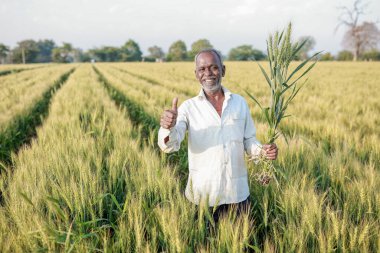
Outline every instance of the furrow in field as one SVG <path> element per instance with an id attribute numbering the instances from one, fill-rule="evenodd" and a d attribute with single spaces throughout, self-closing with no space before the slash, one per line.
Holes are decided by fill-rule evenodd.
<path id="1" fill-rule="evenodd" d="M 66 72 L 70 70 L 74 66 L 64 65 L 60 65 L 58 66 L 41 69 L 20 73 L 10 76 L 0 78 L 0 131 L 5 128 L 12 118 L 28 109 L 42 94 L 47 89 Z"/>
<path id="2" fill-rule="evenodd" d="M 125 94 L 128 94 L 128 97 L 133 100 L 138 102 L 147 112 L 155 118 L 159 119 L 163 110 L 168 108 L 171 105 L 173 98 L 178 97 L 179 101 L 183 101 L 188 98 L 186 95 L 177 93 L 171 89 L 158 86 L 153 84 L 120 71 L 103 65 L 97 66 L 97 67 L 108 81 L 113 84 L 113 86 Z"/>
<path id="3" fill-rule="evenodd" d="M 192 97 L 196 95 L 192 92 L 191 92 L 186 89 L 181 89 L 182 86 L 167 86 L 156 80 L 148 76 L 143 75 L 135 73 L 125 69 L 114 67 L 118 70 L 129 74 L 130 75 L 148 82 L 154 85 L 158 85 L 166 89 L 171 89 L 180 94 L 183 94 L 188 97 Z"/>
<path id="4" fill-rule="evenodd" d="M 41 65 L 31 65 L 27 66 L 23 65 L 14 65 L 0 66 L 0 76 L 1 76 L 18 73 L 27 70 L 31 70 L 40 68 L 45 67 L 50 65 L 46 65 L 39 64 Z"/>
<path id="5" fill-rule="evenodd" d="M 11 163 L 11 153 L 16 151 L 22 146 L 29 143 L 36 134 L 36 128 L 43 123 L 43 118 L 47 117 L 50 102 L 55 92 L 63 85 L 74 70 L 73 68 L 65 72 L 56 78 L 55 77 L 47 80 L 41 85 L 36 84 L 31 87 L 27 91 L 34 89 L 34 93 L 24 95 L 30 97 L 30 103 L 22 109 L 20 113 L 14 113 L 14 116 L 9 121 L 4 124 L 5 126 L 1 129 L 0 136 L 0 160 L 9 166 Z M 20 101 L 18 97 L 15 102 Z M 11 106 L 9 110 L 13 109 Z"/>

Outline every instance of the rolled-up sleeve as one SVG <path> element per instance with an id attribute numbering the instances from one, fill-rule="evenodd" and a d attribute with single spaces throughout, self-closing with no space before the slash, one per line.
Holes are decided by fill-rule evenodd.
<path id="1" fill-rule="evenodd" d="M 166 153 L 169 153 L 177 151 L 180 149 L 180 145 L 183 140 L 185 136 L 186 131 L 188 127 L 188 120 L 186 116 L 186 105 L 184 102 L 178 109 L 178 115 L 176 125 L 170 129 L 160 128 L 158 134 L 158 144 L 162 151 Z M 165 144 L 165 140 L 168 136 L 169 138 L 168 140 Z"/>

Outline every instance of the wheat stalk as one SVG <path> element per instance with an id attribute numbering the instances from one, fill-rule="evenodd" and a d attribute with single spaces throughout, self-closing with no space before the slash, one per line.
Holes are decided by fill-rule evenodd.
<path id="1" fill-rule="evenodd" d="M 315 61 L 305 69 L 307 63 L 316 58 L 322 52 L 318 52 L 302 62 L 288 75 L 289 65 L 297 56 L 297 54 L 307 41 L 307 40 L 300 43 L 292 43 L 291 38 L 292 26 L 290 22 L 286 31 L 275 32 L 274 35 L 270 35 L 267 41 L 267 51 L 270 71 L 269 75 L 264 69 L 259 62 L 258 65 L 264 76 L 269 87 L 271 98 L 269 106 L 265 107 L 261 105 L 257 99 L 247 91 L 248 96 L 259 106 L 269 127 L 267 137 L 266 143 L 274 143 L 276 139 L 280 136 L 279 126 L 282 119 L 291 116 L 286 114 L 286 110 L 291 102 L 308 79 L 300 83 L 300 81 L 315 65 L 317 61 Z M 263 171 L 255 175 L 256 180 L 262 184 L 267 185 L 271 178 L 275 178 L 275 168 L 272 161 L 263 163 Z M 263 156 L 260 160 L 267 160 Z"/>

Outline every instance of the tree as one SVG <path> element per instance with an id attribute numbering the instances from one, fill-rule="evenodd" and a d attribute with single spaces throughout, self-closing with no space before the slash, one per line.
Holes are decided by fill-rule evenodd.
<path id="1" fill-rule="evenodd" d="M 167 56 L 167 60 L 170 61 L 182 61 L 186 60 L 187 56 L 187 51 L 186 44 L 181 40 L 177 40 L 179 41 L 174 42 L 169 48 Z"/>
<path id="2" fill-rule="evenodd" d="M 37 43 L 33 40 L 24 40 L 19 42 L 18 41 L 18 46 L 12 50 L 12 55 L 14 64 L 15 63 L 33 63 L 35 62 L 39 52 L 39 49 Z"/>
<path id="3" fill-rule="evenodd" d="M 37 46 L 39 51 L 37 56 L 36 58 L 36 62 L 44 63 L 53 61 L 52 60 L 52 51 L 56 46 L 55 42 L 53 40 L 49 40 L 45 39 L 46 40 L 40 40 L 37 42 Z"/>
<path id="4" fill-rule="evenodd" d="M 121 57 L 123 61 L 141 61 L 142 57 L 142 53 L 139 47 L 139 46 L 134 40 L 130 39 L 121 47 Z"/>
<path id="5" fill-rule="evenodd" d="M 75 61 L 74 60 L 74 50 L 71 44 L 69 43 L 63 43 L 63 46 L 61 47 L 54 48 L 52 51 L 52 58 L 53 62 L 63 63 L 67 63 Z"/>
<path id="6" fill-rule="evenodd" d="M 196 56 L 198 52 L 204 49 L 212 49 L 213 47 L 210 42 L 206 39 L 200 39 L 191 44 L 191 49 L 188 54 L 189 60 L 193 60 L 195 56 Z"/>
<path id="7" fill-rule="evenodd" d="M 378 43 L 380 39 L 380 32 L 375 23 L 369 22 L 362 22 L 364 23 L 358 26 L 353 30 L 347 30 L 344 36 L 343 45 L 348 49 L 353 50 L 354 60 L 362 59 L 362 54 L 366 51 L 376 48 Z"/>
<path id="8" fill-rule="evenodd" d="M 362 15 L 364 15 L 367 4 L 362 4 L 362 0 L 356 0 L 352 9 L 350 9 L 344 6 L 340 7 L 341 11 L 341 14 L 339 18 L 339 22 L 336 30 L 343 25 L 347 27 L 342 43 L 344 47 L 352 51 L 354 61 L 358 60 L 361 56 L 363 52 L 374 47 L 378 42 L 380 37 L 380 33 L 376 26 L 374 22 L 364 22 L 361 24 L 359 24 L 359 20 Z"/>
<path id="9" fill-rule="evenodd" d="M 162 49 L 162 48 L 159 47 L 155 45 L 156 46 L 149 47 L 148 50 L 150 54 L 148 57 L 150 58 L 154 58 L 157 61 L 159 61 L 163 59 L 165 55 Z"/>
<path id="10" fill-rule="evenodd" d="M 261 60 L 265 58 L 265 56 L 263 52 L 259 50 L 255 49 L 253 49 L 252 45 L 243 45 L 239 46 L 230 50 L 228 57 L 229 60 L 236 61 L 240 61 L 257 60 Z"/>
<path id="11" fill-rule="evenodd" d="M 380 51 L 373 49 L 369 51 L 363 53 L 363 57 L 362 55 L 363 60 L 368 61 L 380 61 Z"/>
<path id="12" fill-rule="evenodd" d="M 344 51 L 340 51 L 337 56 L 337 60 L 340 61 L 351 61 L 353 60 L 353 56 L 352 52 L 347 50 L 342 50 Z"/>
<path id="13" fill-rule="evenodd" d="M 320 60 L 323 61 L 332 61 L 334 60 L 334 56 L 329 52 L 326 53 L 321 55 Z"/>
<path id="14" fill-rule="evenodd" d="M 5 63 L 5 60 L 8 55 L 8 54 L 10 51 L 9 47 L 1 43 L 0 44 L 0 63 L 3 64 Z"/>
<path id="15" fill-rule="evenodd" d="M 104 46 L 105 47 L 90 50 L 90 54 L 98 61 L 105 62 L 117 62 L 122 60 L 122 51 L 121 49 L 116 47 Z"/>
<path id="16" fill-rule="evenodd" d="M 315 39 L 311 36 L 303 36 L 299 38 L 298 43 L 300 44 L 306 41 L 304 45 L 299 51 L 297 55 L 299 59 L 300 60 L 304 60 L 308 58 L 309 57 L 308 53 L 313 49 L 316 43 Z"/>

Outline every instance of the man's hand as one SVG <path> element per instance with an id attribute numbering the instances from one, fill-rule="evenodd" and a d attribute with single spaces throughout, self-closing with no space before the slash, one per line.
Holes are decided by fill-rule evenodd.
<path id="1" fill-rule="evenodd" d="M 160 124 L 160 126 L 166 129 L 169 129 L 175 126 L 178 112 L 177 111 L 177 107 L 178 99 L 177 97 L 173 99 L 172 104 L 172 108 L 164 111 L 164 112 L 161 117 Z"/>
<path id="2" fill-rule="evenodd" d="M 277 157 L 278 153 L 278 149 L 276 145 L 276 144 L 272 143 L 274 144 L 264 144 L 262 147 L 265 157 L 270 160 L 275 160 Z"/>

